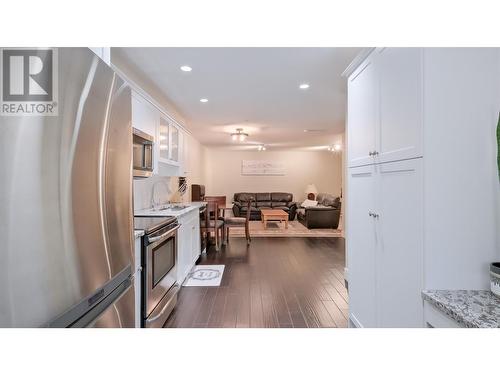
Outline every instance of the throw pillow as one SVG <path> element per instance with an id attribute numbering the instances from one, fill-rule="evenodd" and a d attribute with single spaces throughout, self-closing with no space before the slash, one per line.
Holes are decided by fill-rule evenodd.
<path id="1" fill-rule="evenodd" d="M 300 205 L 303 207 L 313 207 L 317 205 L 319 203 L 315 200 L 311 200 L 307 199 Z"/>

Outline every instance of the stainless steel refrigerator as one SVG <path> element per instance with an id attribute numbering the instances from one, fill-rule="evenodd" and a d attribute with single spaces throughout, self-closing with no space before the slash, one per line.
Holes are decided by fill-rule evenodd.
<path id="1" fill-rule="evenodd" d="M 133 327 L 135 322 L 133 267 L 132 150 L 131 110 L 130 88 L 114 71 L 87 48 L 60 48 L 56 50 L 57 66 L 55 83 L 57 90 L 57 116 L 18 115 L 0 116 L 0 327 Z"/>

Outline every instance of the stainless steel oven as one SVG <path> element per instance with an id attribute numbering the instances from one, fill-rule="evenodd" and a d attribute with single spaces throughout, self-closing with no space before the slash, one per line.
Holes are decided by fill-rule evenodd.
<path id="1" fill-rule="evenodd" d="M 135 221 L 141 220 L 144 222 L 157 223 L 147 228 L 143 239 L 142 254 L 143 294 L 142 292 L 143 322 L 143 326 L 147 328 L 161 328 L 165 323 L 176 303 L 179 286 L 177 282 L 177 231 L 180 226 L 175 218 L 137 218 L 136 216 Z"/>
<path id="2" fill-rule="evenodd" d="M 154 137 L 143 132 L 137 129 L 133 128 L 133 177 L 148 177 L 152 175 L 153 171 L 153 145 Z"/>

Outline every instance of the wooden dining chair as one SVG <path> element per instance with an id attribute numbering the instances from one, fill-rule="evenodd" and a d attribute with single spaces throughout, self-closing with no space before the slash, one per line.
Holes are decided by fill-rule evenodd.
<path id="1" fill-rule="evenodd" d="M 251 240 L 249 229 L 249 225 L 251 209 L 251 199 L 247 203 L 247 211 L 245 217 L 226 217 L 224 221 L 224 230 L 227 244 L 229 241 L 230 228 L 238 228 L 245 227 L 245 236 L 248 244 L 250 244 Z"/>
<path id="2" fill-rule="evenodd" d="M 225 216 L 226 202 L 226 196 L 205 196 L 204 200 L 208 202 L 210 201 L 214 201 L 218 203 L 219 212 L 218 216 L 220 220 L 224 220 Z M 209 218 L 213 219 L 213 215 Z"/>
<path id="3" fill-rule="evenodd" d="M 207 206 L 205 212 L 205 218 L 201 225 L 201 229 L 203 233 L 207 235 L 207 241 L 211 240 L 210 239 L 210 235 L 212 232 L 214 233 L 215 245 L 217 251 L 221 250 L 220 249 L 221 238 L 224 243 L 224 220 L 220 220 L 218 217 L 218 203 L 215 201 L 208 201 Z M 214 218 L 218 218 L 215 221 Z"/>

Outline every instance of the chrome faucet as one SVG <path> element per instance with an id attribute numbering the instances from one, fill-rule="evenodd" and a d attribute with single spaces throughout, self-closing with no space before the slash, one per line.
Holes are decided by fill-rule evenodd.
<path id="1" fill-rule="evenodd" d="M 162 181 L 157 181 L 153 183 L 151 201 L 151 208 L 154 210 L 156 210 L 158 205 L 160 205 L 161 201 L 160 199 L 156 200 L 156 195 L 157 197 L 156 190 L 157 190 L 156 188 L 158 184 L 162 183 Z M 167 203 L 169 203 L 168 201 Z"/>

